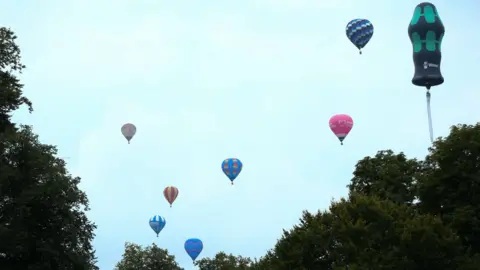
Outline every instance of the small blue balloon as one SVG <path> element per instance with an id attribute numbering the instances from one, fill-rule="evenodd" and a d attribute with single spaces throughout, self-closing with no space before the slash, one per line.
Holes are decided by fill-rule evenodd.
<path id="1" fill-rule="evenodd" d="M 372 23 L 366 19 L 354 19 L 349 22 L 346 27 L 346 34 L 349 40 L 359 49 L 361 55 L 361 49 L 365 47 L 372 37 L 374 32 L 374 28 Z"/>
<path id="2" fill-rule="evenodd" d="M 149 219 L 149 224 L 151 228 L 157 235 L 158 238 L 158 234 L 162 231 L 166 224 L 166 220 L 162 216 L 156 215 Z"/>
<path id="3" fill-rule="evenodd" d="M 203 249 L 203 243 L 200 239 L 196 238 L 191 238 L 185 241 L 184 247 L 187 253 L 191 258 L 194 262 L 196 259 L 202 251 Z"/>

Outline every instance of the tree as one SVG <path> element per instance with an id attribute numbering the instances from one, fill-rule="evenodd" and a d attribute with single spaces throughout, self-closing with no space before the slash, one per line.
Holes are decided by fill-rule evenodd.
<path id="1" fill-rule="evenodd" d="M 452 230 L 442 224 L 439 218 L 426 214 L 422 215 L 417 213 L 412 207 L 398 204 L 389 200 L 384 200 L 370 196 L 351 194 L 350 198 L 331 203 L 330 212 L 319 212 L 314 215 L 308 212 L 304 212 L 299 224 L 289 231 L 284 231 L 283 236 L 267 256 L 261 259 L 259 265 L 267 266 L 272 270 L 292 269 L 305 270 L 314 269 L 359 270 L 408 269 L 413 270 L 436 269 L 455 269 L 463 261 L 463 248 L 458 238 Z"/>
<path id="2" fill-rule="evenodd" d="M 204 258 L 195 262 L 195 265 L 199 267 L 199 270 L 249 270 L 253 268 L 254 262 L 249 258 L 244 257 L 240 256 L 237 257 L 231 254 L 227 254 L 223 252 L 218 252 L 213 259 L 208 258 Z"/>
<path id="3" fill-rule="evenodd" d="M 125 243 L 125 249 L 122 260 L 117 264 L 115 270 L 184 270 L 175 262 L 175 256 L 169 254 L 167 250 L 159 248 L 154 242 L 151 246 L 143 247 L 139 245 L 131 243 Z"/>
<path id="4" fill-rule="evenodd" d="M 444 222 L 454 228 L 464 243 L 465 247 L 474 253 L 480 254 L 480 139 L 480 123 L 475 125 L 458 125 L 452 127 L 449 136 L 437 139 L 429 150 L 429 154 L 423 164 L 425 174 L 419 180 L 419 188 L 420 208 L 425 212 L 440 216 Z"/>
<path id="5" fill-rule="evenodd" d="M 21 73 L 25 66 L 21 63 L 20 50 L 18 46 L 15 42 L 17 38 L 14 33 L 14 32 L 7 28 L 1 27 L 0 30 L 0 128 L 1 126 L 0 132 L 4 131 L 6 127 L 13 128 L 9 121 L 11 112 L 18 109 L 21 105 L 26 104 L 29 108 L 29 112 L 33 111 L 31 102 L 27 98 L 23 96 L 22 90 L 22 86 L 16 76 L 13 75 L 12 72 L 17 72 Z"/>
<path id="6" fill-rule="evenodd" d="M 15 42 L 16 36 L 10 29 L 0 28 L 0 269 L 28 269 L 32 270 L 49 269 L 55 270 L 98 269 L 95 265 L 95 257 L 91 242 L 95 225 L 88 220 L 84 212 L 88 210 L 88 201 L 86 196 L 78 187 L 81 178 L 71 176 L 66 170 L 64 161 L 56 156 L 57 152 L 54 146 L 42 144 L 29 126 L 17 126 L 11 122 L 11 113 L 25 103 L 32 112 L 32 105 L 22 92 L 22 86 L 13 72 L 21 72 L 24 67 L 20 61 L 20 51 Z"/>
<path id="7" fill-rule="evenodd" d="M 384 199 L 388 199 L 398 203 L 404 203 L 409 205 L 413 204 L 417 196 L 416 179 L 421 175 L 422 171 L 421 162 L 415 159 L 407 159 L 404 153 L 394 154 L 392 150 L 384 150 L 379 152 L 373 157 L 366 157 L 358 162 L 355 168 L 351 182 L 348 186 L 350 192 L 362 194 L 369 196 L 377 196 Z"/>

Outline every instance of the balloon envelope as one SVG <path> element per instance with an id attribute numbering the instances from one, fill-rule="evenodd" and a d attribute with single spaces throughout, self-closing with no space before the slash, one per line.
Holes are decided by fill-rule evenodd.
<path id="1" fill-rule="evenodd" d="M 203 243 L 200 239 L 196 238 L 192 238 L 185 241 L 184 247 L 187 253 L 191 258 L 193 260 L 195 260 L 203 250 Z"/>
<path id="2" fill-rule="evenodd" d="M 121 131 L 123 135 L 127 140 L 130 144 L 130 141 L 134 136 L 136 133 L 136 126 L 130 123 L 129 123 L 122 125 Z"/>
<path id="3" fill-rule="evenodd" d="M 441 49 L 442 42 L 445 32 L 445 28 L 436 8 L 432 3 L 424 2 L 416 6 L 416 7 L 408 28 L 408 32 L 412 46 L 415 71 L 414 75 L 412 79 L 412 83 L 417 86 L 430 87 L 442 84 L 444 80 L 440 69 L 442 56 Z"/>
<path id="4" fill-rule="evenodd" d="M 234 158 L 227 158 L 229 159 L 225 159 L 222 163 L 222 169 L 225 174 L 232 182 L 237 178 L 241 171 L 243 167 L 243 163 L 238 159 Z"/>
<path id="5" fill-rule="evenodd" d="M 349 22 L 346 27 L 346 34 L 349 40 L 359 49 L 365 47 L 372 37 L 374 32 L 374 28 L 372 23 L 366 19 L 354 19 Z"/>
<path id="6" fill-rule="evenodd" d="M 169 186 L 165 188 L 163 192 L 165 199 L 169 202 L 170 206 L 171 206 L 176 199 L 179 193 L 178 189 L 176 187 L 172 186 Z"/>
<path id="7" fill-rule="evenodd" d="M 343 114 L 337 114 L 330 118 L 329 123 L 330 128 L 340 141 L 341 143 L 349 133 L 351 130 L 353 126 L 353 120 L 349 115 Z"/>
<path id="8" fill-rule="evenodd" d="M 157 235 L 158 238 L 158 234 L 162 231 L 166 224 L 166 220 L 162 216 L 156 215 L 152 217 L 151 217 L 149 221 L 149 224 L 151 228 Z"/>

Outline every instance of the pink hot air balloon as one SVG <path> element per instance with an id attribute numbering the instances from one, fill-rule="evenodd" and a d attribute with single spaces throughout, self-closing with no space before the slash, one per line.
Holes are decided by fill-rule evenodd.
<path id="1" fill-rule="evenodd" d="M 348 135 L 351 130 L 353 126 L 353 120 L 349 115 L 343 114 L 337 114 L 330 118 L 329 123 L 330 128 L 340 141 L 342 146 L 343 145 L 343 141 L 347 135 Z"/>

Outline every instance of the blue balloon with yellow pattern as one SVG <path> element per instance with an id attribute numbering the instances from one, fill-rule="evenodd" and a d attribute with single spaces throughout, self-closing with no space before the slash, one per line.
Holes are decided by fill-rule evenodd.
<path id="1" fill-rule="evenodd" d="M 346 27 L 346 34 L 349 40 L 359 49 L 359 53 L 362 54 L 361 49 L 365 47 L 373 36 L 374 30 L 373 24 L 367 19 L 354 19 L 349 22 Z"/>
<path id="2" fill-rule="evenodd" d="M 222 169 L 225 174 L 229 179 L 230 180 L 232 185 L 233 185 L 233 181 L 237 178 L 241 171 L 243 167 L 243 164 L 239 159 L 235 158 L 227 158 L 229 159 L 225 159 L 222 163 Z"/>

